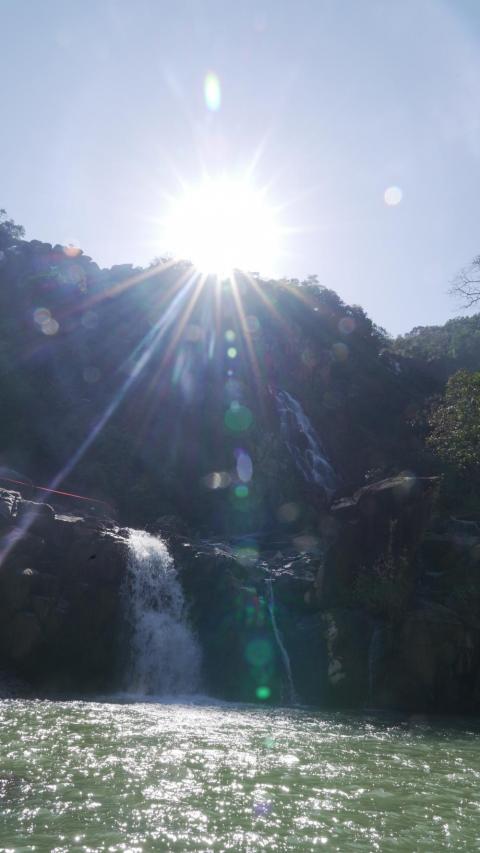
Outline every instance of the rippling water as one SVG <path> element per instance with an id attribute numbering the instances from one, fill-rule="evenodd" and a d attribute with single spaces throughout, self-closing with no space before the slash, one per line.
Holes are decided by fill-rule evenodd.
<path id="1" fill-rule="evenodd" d="M 401 722 L 307 711 L 198 704 L 20 701 L 0 701 L 0 850 L 39 851 L 252 851 L 366 850 L 395 851 L 480 850 L 480 739 L 470 723 L 433 727 L 419 720 Z"/>

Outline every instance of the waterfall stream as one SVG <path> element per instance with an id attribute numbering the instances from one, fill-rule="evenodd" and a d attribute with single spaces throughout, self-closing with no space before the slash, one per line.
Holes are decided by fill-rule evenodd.
<path id="1" fill-rule="evenodd" d="M 132 628 L 131 657 L 127 687 L 129 692 L 164 696 L 194 694 L 199 686 L 200 664 L 200 651 L 195 638 L 186 620 L 184 595 L 172 559 L 164 542 L 143 531 L 130 530 L 129 545 L 130 550 L 128 580 L 126 587 L 126 603 L 128 618 Z"/>
<path id="2" fill-rule="evenodd" d="M 298 700 L 295 689 L 293 679 L 290 659 L 282 638 L 276 619 L 274 593 L 272 579 L 268 578 L 265 582 L 268 595 L 267 594 L 268 609 L 270 616 L 273 631 L 275 638 L 284 666 L 287 682 L 288 691 L 287 702 L 292 705 L 298 704 Z"/>
<path id="3" fill-rule="evenodd" d="M 300 403 L 286 391 L 280 389 L 276 394 L 276 402 L 279 413 L 282 436 L 296 465 L 306 480 L 319 486 L 330 496 L 335 491 L 337 484 L 337 477 L 318 436 L 311 422 L 305 413 Z"/>

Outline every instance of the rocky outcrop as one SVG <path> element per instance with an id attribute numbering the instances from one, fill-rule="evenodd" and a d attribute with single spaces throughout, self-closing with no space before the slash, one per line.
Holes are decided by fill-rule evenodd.
<path id="1" fill-rule="evenodd" d="M 127 539 L 112 523 L 66 514 L 58 514 L 47 504 L 23 500 L 20 493 L 0 490 L 0 670 L 19 676 L 40 689 L 80 691 L 88 689 L 104 689 L 113 683 L 118 665 L 118 639 L 121 627 L 120 590 L 126 567 Z"/>
<path id="2" fill-rule="evenodd" d="M 332 505 L 331 513 L 336 523 L 336 538 L 326 557 L 321 576 L 318 580 L 318 593 L 322 606 L 355 605 L 355 592 L 359 574 L 365 572 L 372 577 L 374 564 L 388 555 L 398 564 L 403 558 L 406 563 L 409 581 L 413 580 L 416 564 L 416 554 L 428 521 L 431 509 L 431 504 L 438 482 L 436 478 L 420 478 L 408 475 L 399 475 L 360 488 L 352 497 L 341 499 Z"/>
<path id="3" fill-rule="evenodd" d="M 285 556 L 279 551 L 265 559 L 239 557 L 229 546 L 206 542 L 195 542 L 171 533 L 169 541 L 189 607 L 189 615 L 202 647 L 204 667 L 204 687 L 209 694 L 232 700 L 284 703 L 290 701 L 290 688 L 283 655 L 273 625 L 274 615 L 296 676 L 295 690 L 303 700 L 319 704 L 322 694 L 322 649 L 324 642 L 317 620 L 317 604 L 310 604 L 314 599 L 315 570 L 310 555 Z"/>
<path id="4" fill-rule="evenodd" d="M 427 712 L 469 712 L 480 709 L 480 531 L 475 522 L 454 520 L 427 525 L 435 481 L 398 477 L 375 483 L 334 504 L 329 514 L 329 537 L 320 548 L 300 550 L 289 539 L 257 552 L 190 537 L 180 519 L 161 518 L 155 530 L 168 539 L 188 606 L 188 615 L 203 651 L 203 688 L 208 694 L 236 701 L 279 703 L 291 701 L 292 693 L 285 658 L 286 652 L 298 701 L 322 707 L 372 707 Z M 0 670 L 3 684 L 14 677 L 38 693 L 104 692 L 119 686 L 128 646 L 121 592 L 127 565 L 129 531 L 118 528 L 113 522 L 59 512 L 47 504 L 24 500 L 18 492 L 0 490 Z M 309 543 L 308 534 L 294 540 Z"/>
<path id="5" fill-rule="evenodd" d="M 480 533 L 474 525 L 454 522 L 436 533 L 428 527 L 437 480 L 400 476 L 374 483 L 333 505 L 330 512 L 329 537 L 323 557 L 319 551 L 296 553 L 287 541 L 274 552 L 263 552 L 259 558 L 242 561 L 228 546 L 194 542 L 174 532 L 169 538 L 190 607 L 190 614 L 204 651 L 206 690 L 225 698 L 255 701 L 257 688 L 267 684 L 269 701 L 286 701 L 286 671 L 272 624 L 272 607 L 290 662 L 298 700 L 323 707 L 373 707 L 428 712 L 467 712 L 479 707 L 480 595 L 474 591 L 480 587 Z"/>
<path id="6" fill-rule="evenodd" d="M 470 712 L 479 708 L 480 634 L 480 531 L 472 521 L 464 522 L 452 519 L 429 526 L 432 501 L 436 488 L 435 478 L 396 477 L 372 484 L 333 505 L 332 512 L 338 521 L 337 538 L 327 555 L 317 586 L 327 645 L 327 684 L 325 695 L 328 704 L 347 706 L 371 705 L 375 707 L 435 712 Z"/>
<path id="7" fill-rule="evenodd" d="M 435 712 L 467 712 L 477 705 L 475 693 L 475 674 L 478 664 L 478 634 L 466 626 L 456 613 L 443 605 L 426 602 L 410 610 L 399 625 L 385 627 L 382 643 L 387 651 L 379 665 L 371 659 L 371 701 L 380 707 L 397 708 Z"/>
<path id="8" fill-rule="evenodd" d="M 239 561 L 228 547 L 206 543 L 195 543 L 170 537 L 170 543 L 189 608 L 189 614 L 202 648 L 204 685 L 209 694 L 231 700 L 256 701 L 258 688 L 267 688 L 267 700 L 281 702 L 283 686 L 281 664 L 274 641 L 264 593 L 262 568 L 255 564 L 246 565 Z"/>

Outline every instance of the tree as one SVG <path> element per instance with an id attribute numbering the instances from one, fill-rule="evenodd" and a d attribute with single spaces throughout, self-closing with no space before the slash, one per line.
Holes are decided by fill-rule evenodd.
<path id="1" fill-rule="evenodd" d="M 460 370 L 448 379 L 443 400 L 432 410 L 429 420 L 431 431 L 428 442 L 436 454 L 446 462 L 452 464 L 463 472 L 475 470 L 480 472 L 480 372 L 470 372 L 466 370 Z"/>
<path id="2" fill-rule="evenodd" d="M 462 269 L 455 278 L 450 289 L 450 293 L 461 300 L 462 306 L 469 308 L 477 304 L 480 300 L 480 254 L 473 259 L 471 263 Z"/>
<path id="3" fill-rule="evenodd" d="M 23 226 L 18 225 L 11 219 L 7 219 L 7 213 L 5 209 L 0 209 L 0 251 L 12 245 L 17 241 L 23 239 L 25 232 Z"/>

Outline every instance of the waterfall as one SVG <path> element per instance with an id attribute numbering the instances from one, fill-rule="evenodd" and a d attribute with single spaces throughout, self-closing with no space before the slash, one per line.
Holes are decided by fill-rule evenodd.
<path id="1" fill-rule="evenodd" d="M 272 579 L 268 578 L 265 582 L 268 595 L 268 608 L 275 638 L 284 666 L 288 688 L 288 695 L 287 699 L 288 703 L 293 705 L 298 704 L 298 701 L 294 685 L 291 666 L 290 659 L 277 624 L 275 610 L 275 605 Z"/>
<path id="2" fill-rule="evenodd" d="M 194 693 L 199 688 L 200 660 L 200 650 L 186 620 L 184 598 L 173 561 L 164 542 L 142 531 L 130 530 L 128 576 L 125 591 L 127 614 L 132 629 L 131 662 L 128 675 L 128 691 L 136 693 L 168 696 Z"/>
<path id="3" fill-rule="evenodd" d="M 326 453 L 314 428 L 299 402 L 286 391 L 280 390 L 276 394 L 276 402 L 279 413 L 282 436 L 296 465 L 306 480 L 319 486 L 330 496 L 335 491 L 337 484 L 337 478 L 334 470 L 327 457 Z"/>

